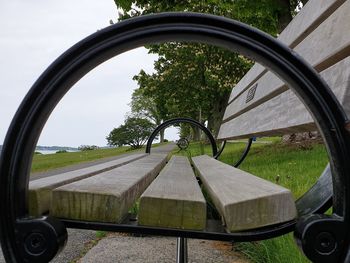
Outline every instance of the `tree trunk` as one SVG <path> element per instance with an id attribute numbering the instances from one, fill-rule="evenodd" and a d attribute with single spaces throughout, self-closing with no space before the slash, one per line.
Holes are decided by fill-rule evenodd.
<path id="1" fill-rule="evenodd" d="M 193 135 L 193 140 L 196 141 L 200 141 L 201 138 L 200 137 L 201 133 L 200 130 L 201 132 L 200 128 L 194 126 L 192 127 Z"/>
<path id="2" fill-rule="evenodd" d="M 164 134 L 165 130 L 163 129 L 159 132 L 160 134 L 160 143 L 163 143 L 164 141 Z"/>
<path id="3" fill-rule="evenodd" d="M 229 97 L 229 93 L 226 95 L 221 97 L 221 99 L 217 100 L 216 104 L 213 106 L 211 114 L 208 119 L 208 128 L 212 133 L 215 138 L 217 137 L 221 124 L 224 114 L 228 101 Z"/>

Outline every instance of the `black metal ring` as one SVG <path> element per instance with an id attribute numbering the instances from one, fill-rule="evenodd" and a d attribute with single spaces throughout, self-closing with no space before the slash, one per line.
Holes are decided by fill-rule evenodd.
<path id="1" fill-rule="evenodd" d="M 240 159 L 233 164 L 234 167 L 238 168 L 240 164 L 244 161 L 250 150 L 253 140 L 253 138 L 249 138 L 247 142 L 246 147 L 241 156 Z M 222 143 L 222 144 L 219 151 L 218 152 L 214 157 L 215 159 L 219 158 L 219 157 L 222 153 L 226 145 L 227 141 L 225 139 Z"/>
<path id="2" fill-rule="evenodd" d="M 172 125 L 174 125 L 180 123 L 188 123 L 199 128 L 205 133 L 209 140 L 211 144 L 213 156 L 217 155 L 217 147 L 216 142 L 212 134 L 211 133 L 204 125 L 197 121 L 193 119 L 189 118 L 173 118 L 175 119 L 170 119 L 164 122 L 158 126 L 157 127 L 152 133 L 149 138 L 147 142 L 146 149 L 146 153 L 150 153 L 153 141 L 160 131 Z"/>
<path id="3" fill-rule="evenodd" d="M 11 124 L 5 139 L 0 161 L 0 236 L 5 258 L 9 260 L 22 261 L 17 252 L 16 238 L 16 220 L 27 216 L 27 192 L 30 167 L 35 146 L 41 131 L 52 111 L 67 91 L 88 72 L 103 62 L 112 57 L 134 48 L 148 44 L 159 43 L 170 41 L 188 41 L 205 43 L 223 47 L 233 51 L 237 51 L 255 60 L 277 74 L 282 79 L 293 89 L 312 115 L 324 139 L 330 160 L 334 188 L 333 211 L 343 221 L 350 222 L 350 142 L 349 133 L 346 129 L 347 118 L 336 98 L 314 69 L 293 51 L 270 36 L 258 30 L 238 22 L 218 16 L 200 14 L 185 12 L 187 13 L 166 13 L 143 16 L 118 23 L 99 31 L 76 44 L 56 60 L 40 77 L 35 83 L 22 102 Z M 239 233 L 232 234 L 238 238 L 243 235 L 249 240 L 253 240 L 259 237 L 263 239 L 276 234 L 272 227 L 267 235 L 258 230 L 249 234 Z M 348 224 L 343 230 L 346 235 L 345 248 L 349 247 L 350 237 Z M 283 230 L 291 230 L 291 224 Z"/>
<path id="4" fill-rule="evenodd" d="M 181 138 L 177 141 L 176 145 L 181 149 L 179 150 L 184 150 L 188 148 L 189 144 L 189 140 L 186 138 Z"/>

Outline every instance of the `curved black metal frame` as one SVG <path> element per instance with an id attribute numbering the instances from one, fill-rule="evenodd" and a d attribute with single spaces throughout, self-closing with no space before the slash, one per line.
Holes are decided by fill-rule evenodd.
<path id="1" fill-rule="evenodd" d="M 241 156 L 240 159 L 233 164 L 234 167 L 238 168 L 240 164 L 244 161 L 250 150 L 253 140 L 253 138 L 249 138 L 247 142 L 246 147 Z M 222 143 L 222 144 L 219 151 L 218 152 L 214 157 L 215 159 L 219 158 L 219 157 L 222 153 L 226 145 L 226 144 L 227 141 L 225 139 Z"/>
<path id="2" fill-rule="evenodd" d="M 27 211 L 29 174 L 34 149 L 41 131 L 52 111 L 67 91 L 88 72 L 111 57 L 140 46 L 169 41 L 190 41 L 211 44 L 239 52 L 257 61 L 276 73 L 280 77 L 293 89 L 312 115 L 324 139 L 330 160 L 333 188 L 333 216 L 319 216 L 315 215 L 299 218 L 297 225 L 293 222 L 247 232 L 233 233 L 219 233 L 152 228 L 117 224 L 107 224 L 92 222 L 61 220 L 66 227 L 86 228 L 117 231 L 170 235 L 181 237 L 191 237 L 240 241 L 249 241 L 273 237 L 295 229 L 295 235 L 305 254 L 312 260 L 318 259 L 335 261 L 350 261 L 350 223 L 350 136 L 346 127 L 348 120 L 339 103 L 324 81 L 319 76 L 301 57 L 272 37 L 258 30 L 238 22 L 221 17 L 185 12 L 187 13 L 167 13 L 144 16 L 124 21 L 99 31 L 76 44 L 56 60 L 38 79 L 22 102 L 11 124 L 5 139 L 0 161 L 0 237 L 5 259 L 12 262 L 21 262 L 34 256 L 37 263 L 57 251 L 57 247 L 63 243 L 60 237 L 65 236 L 58 225 L 50 223 L 50 218 L 28 219 Z M 50 236 L 58 245 L 40 252 L 30 250 L 30 235 L 39 228 L 33 228 L 34 224 L 50 231 Z M 328 233 L 327 238 L 319 233 Z M 45 240 L 49 236 L 41 235 Z"/>
<path id="3" fill-rule="evenodd" d="M 218 152 L 213 158 L 215 159 L 219 158 L 225 148 L 227 142 L 225 139 L 223 142 L 222 140 L 221 146 Z"/>
<path id="4" fill-rule="evenodd" d="M 217 147 L 216 142 L 212 134 L 211 133 L 204 125 L 197 121 L 193 119 L 189 118 L 175 118 L 164 121 L 163 123 L 156 127 L 156 128 L 152 133 L 149 138 L 147 142 L 146 149 L 146 153 L 150 153 L 153 141 L 157 135 L 160 131 L 165 129 L 170 126 L 173 125 L 180 123 L 188 123 L 199 128 L 205 133 L 208 138 L 210 143 L 211 143 L 213 155 L 214 157 L 217 153 Z"/>
<path id="5" fill-rule="evenodd" d="M 249 138 L 245 149 L 241 156 L 241 157 L 233 166 L 237 168 L 244 160 L 248 154 L 250 150 L 253 140 L 253 138 Z"/>

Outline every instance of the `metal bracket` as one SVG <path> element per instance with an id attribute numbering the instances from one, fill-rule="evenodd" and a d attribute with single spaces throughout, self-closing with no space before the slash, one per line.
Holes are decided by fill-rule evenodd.
<path id="1" fill-rule="evenodd" d="M 344 246 L 344 238 L 346 234 L 344 230 L 348 228 L 341 219 L 335 216 L 313 214 L 302 217 L 298 220 L 294 234 L 297 243 L 307 257 L 314 262 L 328 263 L 329 262 L 342 262 L 341 257 L 341 252 Z"/>
<path id="2" fill-rule="evenodd" d="M 16 240 L 18 245 L 18 249 L 22 256 L 22 259 L 26 262 L 31 262 L 35 263 L 42 262 L 48 262 L 55 257 L 57 253 L 61 251 L 64 247 L 66 243 L 67 239 L 67 232 L 65 227 L 63 223 L 57 219 L 50 217 L 44 217 L 40 218 L 17 220 L 16 225 Z"/>

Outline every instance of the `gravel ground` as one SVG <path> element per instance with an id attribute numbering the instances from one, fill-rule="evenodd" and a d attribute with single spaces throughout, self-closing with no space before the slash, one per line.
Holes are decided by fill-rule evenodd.
<path id="1" fill-rule="evenodd" d="M 133 237 L 119 234 L 113 234 L 99 241 L 97 245 L 92 248 L 85 256 L 78 261 L 80 263 L 115 263 L 119 262 L 128 263 L 174 263 L 176 260 L 176 238 L 172 237 Z M 192 239 L 188 239 L 188 263 L 231 263 L 235 262 L 240 263 L 246 263 L 247 261 L 239 254 L 231 250 L 233 246 L 228 242 L 223 242 Z"/>
<path id="2" fill-rule="evenodd" d="M 65 247 L 62 252 L 51 261 L 51 262 L 56 263 L 64 263 L 71 262 L 80 258 L 85 254 L 88 249 L 88 246 L 90 242 L 96 239 L 96 231 L 89 230 L 69 229 L 68 230 L 68 239 L 67 243 Z"/>

